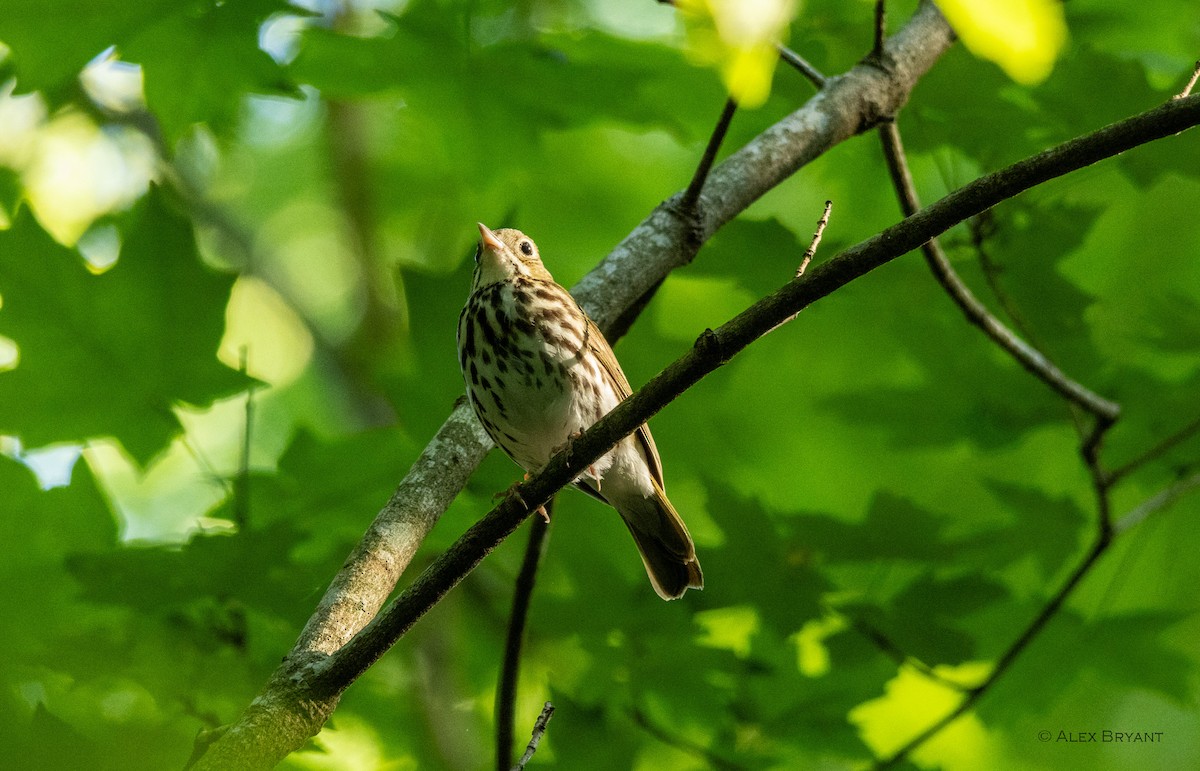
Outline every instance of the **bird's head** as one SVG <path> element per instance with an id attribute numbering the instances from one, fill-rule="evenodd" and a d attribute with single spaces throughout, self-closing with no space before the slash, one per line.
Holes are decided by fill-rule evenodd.
<path id="1" fill-rule="evenodd" d="M 473 290 L 477 290 L 490 284 L 511 280 L 520 277 L 549 281 L 553 279 L 542 263 L 536 244 L 519 230 L 506 228 L 493 231 L 481 223 L 477 223 L 482 238 L 476 252 L 476 268 L 474 273 Z"/>

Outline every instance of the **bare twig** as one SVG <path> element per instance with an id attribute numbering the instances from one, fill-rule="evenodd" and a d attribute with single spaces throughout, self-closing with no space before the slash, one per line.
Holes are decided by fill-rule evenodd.
<path id="1" fill-rule="evenodd" d="M 1058 612 L 1062 605 L 1107 549 L 1112 541 L 1107 535 L 1102 535 L 1093 545 L 1088 553 L 1060 588 L 1046 603 L 1031 622 L 997 660 L 991 672 L 985 680 L 970 690 L 955 708 L 914 737 L 889 757 L 876 763 L 875 768 L 880 769 L 892 768 L 899 764 L 915 750 L 971 709 L 1007 671 L 1020 655 L 1025 651 L 1032 640 L 1037 637 L 1046 625 Z"/>
<path id="2" fill-rule="evenodd" d="M 1161 457 L 1173 448 L 1200 432 L 1200 417 L 1198 417 L 1145 452 L 1108 473 L 1106 480 L 1106 485 L 1111 486 L 1116 484 L 1130 474 L 1139 469 L 1148 463 Z"/>
<path id="3" fill-rule="evenodd" d="M 970 690 L 960 703 L 948 713 L 909 741 L 889 757 L 876 763 L 875 769 L 891 768 L 899 764 L 915 750 L 971 709 L 1007 671 L 1058 612 L 1069 597 L 1113 543 L 1117 535 L 1125 533 L 1152 515 L 1164 510 L 1185 494 L 1200 488 L 1200 474 L 1195 474 L 1174 484 L 1122 516 L 1113 527 L 1098 520 L 1097 537 L 1090 549 L 1059 589 L 1046 603 L 1038 614 L 998 659 L 991 672 L 982 682 Z"/>
<path id="4" fill-rule="evenodd" d="M 726 102 L 691 181 L 679 202 L 680 210 L 690 219 L 694 218 L 702 190 L 714 163 L 717 154 L 726 134 L 737 107 L 736 101 L 731 96 Z"/>
<path id="5" fill-rule="evenodd" d="M 249 522 L 250 496 L 250 452 L 251 454 L 254 405 L 257 382 L 252 380 L 246 391 L 241 455 L 238 470 L 232 486 L 233 495 L 232 508 L 233 520 L 240 532 L 244 532 Z M 239 369 L 242 374 L 248 376 L 248 350 L 246 346 L 242 346 L 239 352 Z"/>
<path id="6" fill-rule="evenodd" d="M 777 49 L 782 60 L 800 73 L 807 79 L 819 90 L 825 86 L 827 79 L 819 70 L 804 58 L 783 44 L 777 44 Z"/>
<path id="7" fill-rule="evenodd" d="M 520 571 L 516 580 L 496 701 L 496 728 L 497 768 L 501 771 L 508 769 L 512 763 L 515 704 L 522 644 L 530 600 L 540 561 L 545 549 L 550 521 L 541 517 L 533 517 L 526 549 Z M 548 517 L 552 514 L 557 498 L 553 498 L 544 506 Z"/>
<path id="8" fill-rule="evenodd" d="M 988 250 L 986 241 L 997 227 L 990 211 L 967 221 L 971 243 L 987 285 L 1009 323 L 1034 347 L 1040 349 L 1044 347 L 1038 339 L 1035 332 L 1009 294 L 1000 283 L 1000 276 L 1003 270 L 1001 266 L 995 262 Z"/>
<path id="9" fill-rule="evenodd" d="M 1182 91 L 1177 94 L 1172 98 L 1176 99 L 1182 99 L 1188 97 L 1197 83 L 1200 79 L 1200 61 L 1197 61 L 1192 75 Z"/>
<path id="10" fill-rule="evenodd" d="M 533 756 L 546 730 L 549 721 L 555 709 L 551 702 L 546 702 L 534 725 L 530 740 L 523 755 L 516 764 L 512 766 L 512 771 L 522 771 Z"/>
<path id="11" fill-rule="evenodd" d="M 931 240 L 922 247 L 928 264 L 938 281 L 972 323 L 979 327 L 989 338 L 1012 356 L 1028 371 L 1066 398 L 1100 419 L 1112 422 L 1119 414 L 1119 405 L 1096 394 L 1066 375 L 1044 355 L 1020 338 L 989 312 L 964 283 L 954 270 L 937 240 Z M 899 131 L 894 121 L 880 125 L 880 134 L 889 168 L 904 214 L 910 217 L 920 206 L 905 156 Z"/>
<path id="12" fill-rule="evenodd" d="M 1114 525 L 1113 529 L 1116 534 L 1122 534 L 1136 526 L 1152 515 L 1167 508 L 1184 495 L 1200 487 L 1200 474 L 1194 474 L 1182 479 L 1144 502 L 1121 517 Z"/>
<path id="13" fill-rule="evenodd" d="M 874 8 L 874 44 L 872 56 L 876 58 L 881 58 L 884 54 L 884 45 L 886 38 L 886 0 L 876 0 Z"/>
<path id="14" fill-rule="evenodd" d="M 817 226 L 809 246 L 805 252 L 801 262 L 794 276 L 798 278 L 802 276 L 813 258 L 819 245 L 825 229 L 828 224 L 831 213 L 832 201 L 826 200 L 823 213 L 817 222 Z"/>
<path id="15" fill-rule="evenodd" d="M 928 679 L 956 691 L 967 693 L 971 691 L 972 687 L 939 674 L 936 669 L 923 661 L 909 654 L 890 638 L 874 627 L 857 618 L 847 618 L 850 626 L 874 645 L 889 658 L 898 665 L 905 665 L 911 667 Z"/>
<path id="16" fill-rule="evenodd" d="M 659 725 L 646 714 L 642 709 L 634 707 L 629 714 L 635 724 L 648 734 L 664 744 L 686 752 L 703 761 L 707 767 L 724 771 L 737 771 L 744 767 L 716 754 L 708 748 L 683 738 Z"/>

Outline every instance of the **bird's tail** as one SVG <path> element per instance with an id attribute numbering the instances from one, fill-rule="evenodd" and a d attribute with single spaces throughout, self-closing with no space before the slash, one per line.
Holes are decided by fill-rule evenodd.
<path id="1" fill-rule="evenodd" d="M 652 585 L 657 594 L 665 600 L 678 599 L 688 588 L 703 589 L 703 576 L 689 532 L 660 485 L 653 481 L 653 495 L 646 497 L 636 494 L 624 496 L 614 504 L 632 534 Z"/>

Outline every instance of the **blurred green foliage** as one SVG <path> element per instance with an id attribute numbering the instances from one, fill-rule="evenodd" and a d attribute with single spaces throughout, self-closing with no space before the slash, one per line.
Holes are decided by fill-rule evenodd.
<path id="1" fill-rule="evenodd" d="M 233 721 L 290 646 L 333 573 L 462 391 L 454 349 L 454 321 L 468 290 L 474 222 L 518 226 L 534 236 L 559 282 L 572 285 L 661 200 L 686 185 L 725 97 L 717 74 L 689 63 L 675 12 L 654 2 L 438 1 L 285 4 L 279 0 L 147 2 L 9 0 L 0 11 L 0 77 L 13 76 L 0 95 L 0 282 L 0 340 L 16 347 L 0 374 L 0 550 L 0 767 L 154 769 L 183 766 L 197 730 Z M 953 691 L 895 660 L 899 650 L 947 680 L 977 682 L 1080 559 L 1094 529 L 1095 503 L 1068 407 L 968 326 L 915 254 L 888 265 L 808 309 L 672 404 L 653 423 L 673 500 L 695 534 L 708 588 L 667 605 L 652 595 L 625 529 L 610 511 L 574 492 L 562 495 L 531 609 L 518 703 L 519 741 L 546 699 L 559 708 L 531 768 L 842 768 L 893 749 L 942 714 Z M 1030 192 L 944 238 L 954 263 L 974 290 L 1077 379 L 1125 408 L 1102 454 L 1109 468 L 1131 460 L 1200 415 L 1200 140 L 1193 133 L 1145 147 Z M 1191 767 L 1200 761 L 1197 495 L 1126 534 L 973 714 L 914 756 L 917 766 L 955 769 Z M 1162 101 L 1183 84 L 1200 49 L 1200 30 L 1190 1 L 1066 3 L 1070 43 L 1047 81 L 1027 89 L 957 47 L 921 82 L 899 121 L 926 201 L 999 166 Z M 522 535 L 504 544 L 348 692 L 324 733 L 284 763 L 290 769 L 489 768 L 492 702 Z M 686 350 L 705 326 L 715 326 L 792 275 L 826 198 L 836 207 L 817 260 L 874 233 L 899 217 L 876 139 L 867 135 L 837 147 L 756 203 L 668 281 L 616 351 L 635 386 Z M 53 169 L 91 194 L 114 179 L 66 164 L 55 121 L 82 114 L 120 156 L 140 195 L 102 215 L 79 244 L 62 242 L 36 192 Z M 872 4 L 809 0 L 789 33 L 792 46 L 830 75 L 853 65 L 870 48 Z M 138 86 L 171 164 L 141 178 L 147 148 L 118 141 L 136 120 L 77 77 L 115 59 L 140 66 Z M 409 573 L 453 541 L 518 475 L 510 461 L 493 453 L 432 534 Z M 1131 475 L 1112 494 L 1119 515 L 1198 467 L 1200 440 L 1195 435 Z M 812 94 L 800 76 L 780 68 L 765 106 L 737 114 L 726 148 L 743 143 Z M 1134 745 L 1038 742 L 1038 731 L 1163 731 L 1161 743 Z M 83 446 L 67 484 L 49 485 L 56 463 L 40 447 Z M 117 262 L 96 261 L 93 245 L 116 229 Z M 889 3 L 893 31 L 915 3 Z"/>

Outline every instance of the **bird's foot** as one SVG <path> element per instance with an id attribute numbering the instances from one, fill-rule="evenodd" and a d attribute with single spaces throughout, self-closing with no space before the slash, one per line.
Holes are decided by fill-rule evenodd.
<path id="1" fill-rule="evenodd" d="M 559 452 L 566 451 L 566 459 L 569 463 L 571 459 L 573 448 L 573 443 L 584 434 L 581 430 L 572 433 L 567 437 L 566 441 L 552 449 L 551 456 L 557 455 Z M 587 473 L 595 482 L 597 492 L 600 488 L 600 480 L 596 472 L 594 465 L 590 465 L 587 469 Z"/>
<path id="2" fill-rule="evenodd" d="M 503 491 L 496 493 L 492 496 L 492 500 L 498 500 L 512 498 L 516 499 L 526 511 L 529 511 L 529 507 L 520 494 L 519 490 L 519 486 L 530 479 L 530 473 L 524 473 L 522 480 L 513 483 L 510 487 Z M 534 513 L 540 515 L 546 524 L 550 524 L 550 516 L 545 506 L 539 506 Z"/>
<path id="3" fill-rule="evenodd" d="M 508 489 L 493 494 L 492 499 L 494 501 L 511 498 L 515 498 L 527 511 L 529 507 L 519 493 L 519 486 L 530 479 L 530 473 L 525 473 L 522 479 L 513 483 Z"/>

